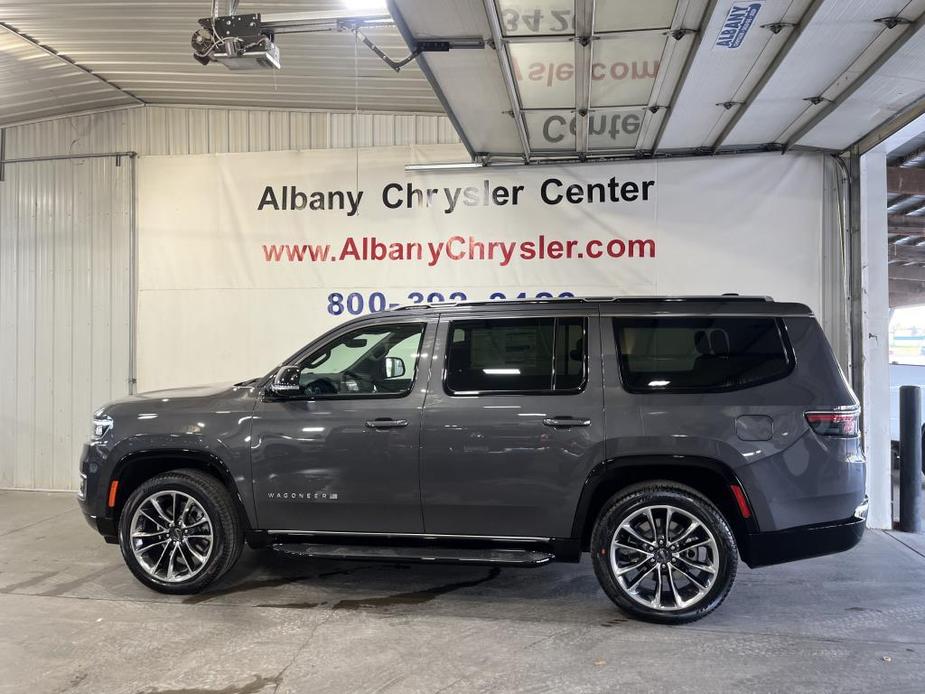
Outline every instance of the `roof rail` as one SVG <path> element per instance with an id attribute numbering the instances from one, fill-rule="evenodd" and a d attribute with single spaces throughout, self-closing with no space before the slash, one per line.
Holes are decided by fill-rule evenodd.
<path id="1" fill-rule="evenodd" d="M 688 302 L 711 303 L 748 302 L 774 302 L 773 298 L 769 296 L 749 296 L 734 294 L 722 294 L 724 295 L 682 296 L 621 296 L 556 297 L 529 299 L 514 299 L 420 303 L 399 306 L 390 310 L 394 311 L 447 308 L 462 306 L 511 305 L 569 304 L 580 303 L 661 303 Z"/>

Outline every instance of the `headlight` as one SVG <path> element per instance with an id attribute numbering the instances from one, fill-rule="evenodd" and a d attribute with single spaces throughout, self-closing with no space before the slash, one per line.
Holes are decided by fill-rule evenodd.
<path id="1" fill-rule="evenodd" d="M 108 416 L 101 416 L 99 417 L 94 417 L 91 439 L 94 440 L 98 440 L 104 437 L 111 429 L 114 421 Z"/>

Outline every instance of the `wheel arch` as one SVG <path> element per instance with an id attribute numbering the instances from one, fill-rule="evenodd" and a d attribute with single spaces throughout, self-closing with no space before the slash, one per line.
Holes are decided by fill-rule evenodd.
<path id="1" fill-rule="evenodd" d="M 136 451 L 123 456 L 114 467 L 107 488 L 118 479 L 115 505 L 106 511 L 111 514 L 114 525 L 118 527 L 119 518 L 127 500 L 142 483 L 161 473 L 182 469 L 195 469 L 210 475 L 222 483 L 231 496 L 245 531 L 251 531 L 253 526 L 241 494 L 227 465 L 217 456 L 209 452 L 184 449 L 164 449 Z"/>
<path id="2" fill-rule="evenodd" d="M 573 523 L 572 537 L 580 540 L 582 550 L 588 551 L 592 530 L 602 507 L 613 495 L 628 487 L 657 480 L 677 483 L 688 486 L 706 497 L 717 507 L 729 524 L 738 545 L 743 548 L 749 541 L 749 534 L 758 530 L 754 515 L 744 519 L 731 487 L 736 484 L 745 495 L 745 490 L 731 468 L 723 462 L 710 458 L 691 456 L 657 455 L 644 455 L 613 458 L 599 464 L 591 471 L 583 487 Z"/>

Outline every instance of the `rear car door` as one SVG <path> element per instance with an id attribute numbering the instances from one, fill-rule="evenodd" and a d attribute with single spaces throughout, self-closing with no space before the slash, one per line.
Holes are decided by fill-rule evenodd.
<path id="1" fill-rule="evenodd" d="M 422 428 L 421 481 L 426 532 L 435 534 L 519 537 L 570 537 L 579 495 L 590 469 L 602 459 L 603 441 L 601 363 L 598 315 L 580 305 L 482 313 L 450 312 L 441 316 Z"/>
<path id="2" fill-rule="evenodd" d="M 345 328 L 298 358 L 301 392 L 294 397 L 274 397 L 266 392 L 257 406 L 251 436 L 253 482 L 259 523 L 264 530 L 378 533 L 419 533 L 423 531 L 419 479 L 419 439 L 424 390 L 429 374 L 429 355 L 436 329 L 436 319 L 400 319 L 392 317 Z"/>

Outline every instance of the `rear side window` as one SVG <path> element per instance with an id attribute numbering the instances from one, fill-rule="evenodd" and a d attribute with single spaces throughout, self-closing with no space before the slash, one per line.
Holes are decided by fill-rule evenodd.
<path id="1" fill-rule="evenodd" d="M 452 394 L 503 393 L 559 393 L 578 392 L 583 388 L 586 376 L 586 323 L 584 318 L 528 318 L 524 319 L 473 320 L 455 321 L 450 324 L 445 376 L 445 389 Z"/>
<path id="2" fill-rule="evenodd" d="M 758 317 L 666 318 L 614 318 L 615 337 L 618 346 L 620 366 L 624 387 L 631 392 L 713 392 L 739 389 L 783 378 L 792 370 L 793 362 L 782 325 L 778 319 Z"/>

